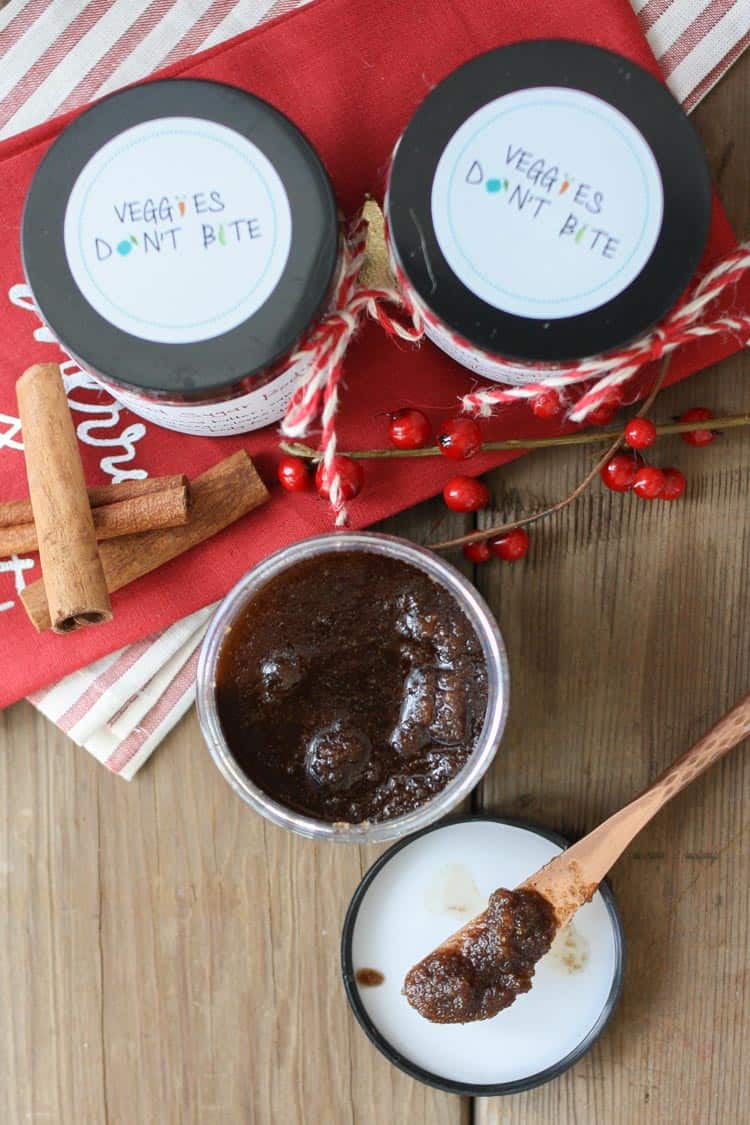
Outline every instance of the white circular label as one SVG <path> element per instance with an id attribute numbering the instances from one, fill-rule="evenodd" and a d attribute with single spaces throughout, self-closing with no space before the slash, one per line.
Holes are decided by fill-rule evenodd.
<path id="1" fill-rule="evenodd" d="M 557 319 L 587 313 L 617 296 L 638 276 L 654 250 L 663 218 L 663 187 L 656 160 L 644 137 L 623 114 L 596 96 L 566 88 L 540 87 L 507 94 L 478 109 L 453 135 L 439 161 L 432 187 L 432 217 L 438 243 L 453 272 L 473 293 L 499 310 L 530 319 Z"/>
<path id="2" fill-rule="evenodd" d="M 167 343 L 187 343 L 213 338 L 234 328 L 254 314 L 274 292 L 288 259 L 292 235 L 292 217 L 286 189 L 271 162 L 253 143 L 223 125 L 191 117 L 167 117 L 136 125 L 106 143 L 88 162 L 76 180 L 66 210 L 64 228 L 65 251 L 75 282 L 90 305 L 114 326 L 143 339 Z"/>

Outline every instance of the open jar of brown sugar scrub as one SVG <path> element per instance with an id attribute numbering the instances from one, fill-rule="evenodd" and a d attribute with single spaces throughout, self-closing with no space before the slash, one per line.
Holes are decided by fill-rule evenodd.
<path id="1" fill-rule="evenodd" d="M 368 533 L 323 535 L 285 548 L 250 571 L 226 597 L 213 618 L 202 649 L 198 673 L 197 702 L 202 731 L 216 764 L 238 794 L 250 805 L 276 824 L 310 837 L 355 842 L 381 841 L 418 830 L 452 809 L 477 783 L 492 761 L 503 731 L 508 706 L 508 671 L 504 647 L 495 619 L 477 591 L 455 568 L 431 552 L 390 536 Z"/>

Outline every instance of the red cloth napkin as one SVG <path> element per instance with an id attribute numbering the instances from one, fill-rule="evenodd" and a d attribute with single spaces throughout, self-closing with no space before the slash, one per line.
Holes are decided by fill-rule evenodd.
<path id="1" fill-rule="evenodd" d="M 658 74 L 656 64 L 627 0 L 538 0 L 455 0 L 437 6 L 430 0 L 321 0 L 161 73 L 230 82 L 262 96 L 287 113 L 309 137 L 326 163 L 344 213 L 354 213 L 367 191 L 381 195 L 385 170 L 394 142 L 425 93 L 460 63 L 488 48 L 524 38 L 575 37 L 616 50 Z M 5 705 L 97 658 L 154 631 L 220 597 L 255 562 L 286 543 L 332 528 L 328 507 L 314 495 L 289 496 L 274 488 L 272 502 L 223 534 L 114 596 L 114 622 L 65 637 L 35 634 L 17 599 L 12 571 L 0 570 L 0 623 L 4 632 L 0 663 L 0 705 Z M 44 150 L 69 118 L 61 118 L 0 145 L 0 286 L 11 300 L 4 313 L 0 371 L 0 497 L 10 498 L 27 493 L 23 459 L 14 425 L 16 377 L 31 363 L 61 358 L 56 345 L 33 336 L 39 324 L 24 295 L 18 243 L 21 210 L 28 185 Z M 412 403 L 438 418 L 455 410 L 457 398 L 471 386 L 471 377 L 427 343 L 418 351 L 389 343 L 376 326 L 369 326 L 350 352 L 341 428 L 341 447 L 357 448 L 384 444 L 383 411 Z M 107 396 L 98 397 L 102 415 L 73 411 L 81 439 L 110 445 L 81 445 L 88 480 L 93 483 L 111 480 L 102 465 L 146 469 L 150 475 L 179 471 L 194 475 L 239 447 L 247 447 L 269 485 L 274 479 L 277 437 L 273 429 L 235 439 L 196 439 L 147 426 L 125 411 L 107 418 Z M 431 460 L 368 465 L 366 489 L 350 509 L 354 527 L 368 525 L 437 492 L 456 466 Z M 734 341 L 713 339 L 692 345 L 672 363 L 670 380 L 676 380 L 737 350 Z M 556 426 L 535 420 L 526 407 L 519 406 L 488 426 L 488 435 L 551 433 Z M 724 255 L 736 240 L 718 203 L 705 265 Z M 477 474 L 509 458 L 502 455 L 482 455 L 466 467 Z M 71 397 L 96 406 L 98 396 L 76 390 Z M 748 307 L 749 284 L 730 301 Z M 39 576 L 35 556 L 33 568 L 23 572 L 27 582 Z M 79 423 L 91 421 L 84 437 Z"/>

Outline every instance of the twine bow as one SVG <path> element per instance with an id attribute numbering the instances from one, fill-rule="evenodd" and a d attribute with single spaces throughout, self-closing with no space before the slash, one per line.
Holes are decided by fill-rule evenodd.
<path id="1" fill-rule="evenodd" d="M 382 237 L 384 243 L 382 211 L 369 200 L 344 232 L 339 273 L 330 310 L 317 325 L 309 337 L 288 361 L 290 365 L 306 359 L 306 371 L 292 396 L 281 427 L 282 434 L 288 438 L 303 438 L 320 417 L 321 484 L 329 496 L 337 528 L 347 524 L 346 500 L 336 466 L 337 438 L 335 424 L 345 354 L 364 317 L 368 316 L 379 323 L 388 336 L 411 342 L 419 342 L 423 335 L 422 319 L 416 309 L 410 306 L 382 268 L 382 256 L 371 251 Z"/>

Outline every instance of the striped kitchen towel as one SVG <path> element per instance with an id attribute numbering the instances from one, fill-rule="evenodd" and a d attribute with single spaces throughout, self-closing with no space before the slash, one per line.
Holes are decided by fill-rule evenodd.
<path id="1" fill-rule="evenodd" d="M 674 95 L 689 113 L 719 80 L 750 43 L 750 3 L 746 0 L 630 0 L 647 38 Z"/>
<path id="2" fill-rule="evenodd" d="M 30 701 L 47 717 L 109 769 L 129 781 L 159 743 L 193 703 L 199 647 L 213 609 L 213 604 L 185 618 L 157 635 L 128 646 L 66 677 L 55 685 L 30 697 Z"/>
<path id="3" fill-rule="evenodd" d="M 309 0 L 25 0 L 11 0 L 0 12 L 0 138 L 9 136 L 140 79 L 154 71 L 239 34 L 264 21 L 293 10 Z M 630 0 L 674 95 L 688 110 L 693 108 L 729 68 L 750 42 L 750 3 L 746 0 Z"/>
<path id="4" fill-rule="evenodd" d="M 131 83 L 166 65 L 235 36 L 268 19 L 292 11 L 307 0 L 12 0 L 0 12 L 0 137 L 6 137 Z M 207 607 L 154 636 L 108 656 L 30 698 L 38 709 L 111 770 L 129 781 L 194 700 L 198 648 L 213 607 Z M 675 96 L 689 111 L 702 99 L 750 42 L 750 0 L 630 0 Z"/>

